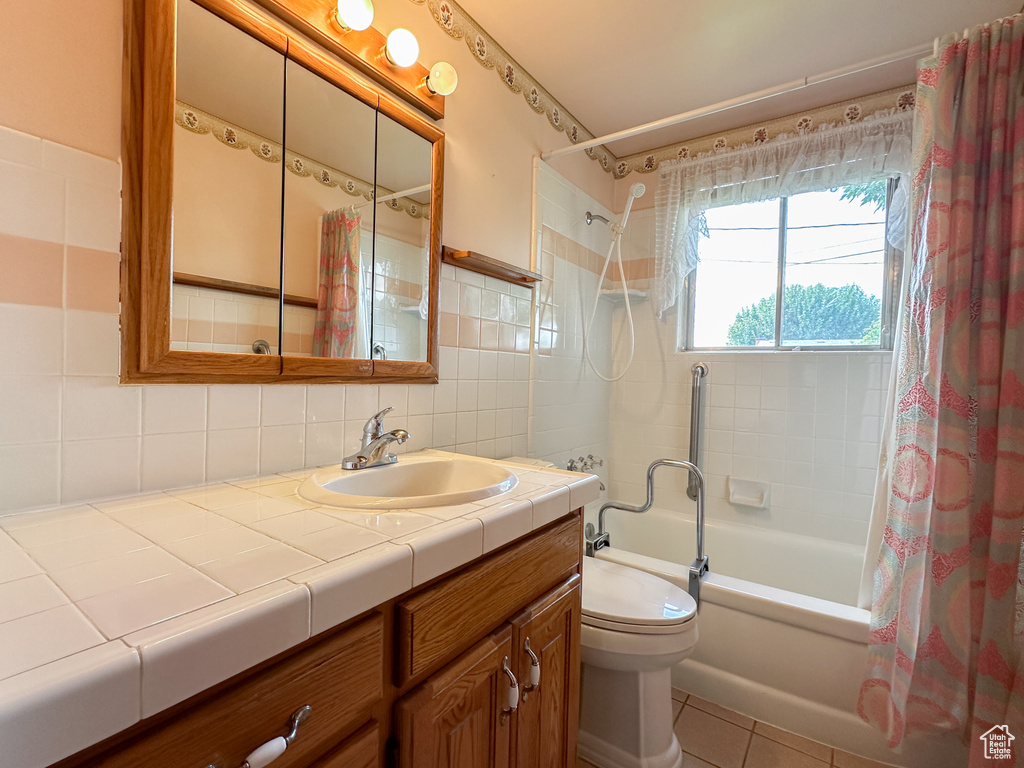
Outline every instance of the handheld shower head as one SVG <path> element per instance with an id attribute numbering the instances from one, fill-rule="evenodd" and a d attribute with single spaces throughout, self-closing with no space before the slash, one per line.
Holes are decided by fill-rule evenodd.
<path id="1" fill-rule="evenodd" d="M 644 195 L 646 191 L 646 186 L 642 183 L 637 182 L 631 186 L 629 191 L 631 196 L 635 198 L 638 198 Z"/>

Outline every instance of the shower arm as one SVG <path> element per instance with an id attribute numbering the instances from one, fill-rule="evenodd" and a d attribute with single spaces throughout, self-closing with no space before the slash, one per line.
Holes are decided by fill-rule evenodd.
<path id="1" fill-rule="evenodd" d="M 593 556 L 596 551 L 610 545 L 610 538 L 605 527 L 605 514 L 610 509 L 616 509 L 633 513 L 645 513 L 650 509 L 653 503 L 654 483 L 653 479 L 654 471 L 661 466 L 668 466 L 688 470 L 691 483 L 695 481 L 697 490 L 696 503 L 696 558 L 689 568 L 689 592 L 699 606 L 699 593 L 700 581 L 708 570 L 708 559 L 704 552 L 705 500 L 705 482 L 703 474 L 695 464 L 689 461 L 672 459 L 659 459 L 652 462 L 647 469 L 646 482 L 646 502 L 640 506 L 627 505 L 617 502 L 607 502 L 600 507 L 598 515 L 598 535 L 593 538 L 587 537 L 586 545 L 587 555 Z"/>

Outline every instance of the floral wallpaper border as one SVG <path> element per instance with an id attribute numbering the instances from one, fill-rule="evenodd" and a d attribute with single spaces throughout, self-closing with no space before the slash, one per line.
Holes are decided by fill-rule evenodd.
<path id="1" fill-rule="evenodd" d="M 822 127 L 853 123 L 880 112 L 913 110 L 915 102 L 915 86 L 909 85 L 847 101 L 840 102 L 766 122 L 749 125 L 718 134 L 712 134 L 649 151 L 618 158 L 614 168 L 615 178 L 622 178 L 631 172 L 648 173 L 656 171 L 662 162 L 679 160 L 741 147 L 745 145 L 766 143 L 778 138 L 817 130 Z"/>
<path id="2" fill-rule="evenodd" d="M 199 135 L 210 134 L 226 147 L 239 150 L 249 149 L 255 157 L 267 162 L 282 163 L 282 146 L 277 143 L 181 101 L 175 101 L 175 122 L 184 129 Z M 287 170 L 300 177 L 309 177 L 326 187 L 339 189 L 349 195 L 368 201 L 374 198 L 374 189 L 372 184 L 297 153 L 286 151 L 284 156 Z M 382 203 L 393 210 L 402 210 L 414 218 L 430 219 L 429 205 L 424 205 L 410 198 L 404 197 Z M 378 186 L 376 191 L 382 196 L 391 195 L 394 191 Z"/>
<path id="3" fill-rule="evenodd" d="M 913 109 L 914 103 L 914 88 L 912 84 L 848 101 L 840 102 L 763 123 L 738 128 L 724 133 L 700 137 L 661 148 L 618 158 L 603 145 L 585 150 L 588 156 L 599 161 L 604 169 L 620 179 L 632 172 L 648 173 L 657 169 L 662 161 L 679 159 L 751 143 L 763 143 L 784 135 L 809 131 L 827 124 L 833 125 L 855 121 L 880 111 Z M 515 93 L 522 93 L 526 102 L 536 113 L 545 113 L 552 127 L 566 133 L 572 144 L 595 138 L 593 134 L 581 126 L 577 120 L 517 62 L 454 0 L 409 0 L 414 4 L 428 8 L 436 23 L 455 40 L 463 40 L 481 66 L 495 70 L 505 85 Z"/>

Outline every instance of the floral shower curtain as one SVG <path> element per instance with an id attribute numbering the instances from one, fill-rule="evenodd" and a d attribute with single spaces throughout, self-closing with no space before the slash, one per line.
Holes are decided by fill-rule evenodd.
<path id="1" fill-rule="evenodd" d="M 888 449 L 890 476 L 887 517 L 874 585 L 869 671 L 858 702 L 862 717 L 885 731 L 893 748 L 915 731 L 955 731 L 970 745 L 971 767 L 994 764 L 983 755 L 982 736 L 995 726 L 1007 725 L 1019 744 L 1024 746 L 1024 668 L 1021 661 L 1024 584 L 1020 577 L 1024 520 L 1024 80 L 1024 17 L 1017 16 L 970 30 L 965 38 L 944 40 L 919 67 L 912 184 L 911 270 L 898 359 L 896 410 Z"/>
<path id="2" fill-rule="evenodd" d="M 365 317 L 366 302 L 359 300 L 363 294 L 360 275 L 360 214 L 341 209 L 323 214 L 321 227 L 317 314 L 314 329 L 313 356 L 338 358 L 368 358 L 368 323 Z"/>

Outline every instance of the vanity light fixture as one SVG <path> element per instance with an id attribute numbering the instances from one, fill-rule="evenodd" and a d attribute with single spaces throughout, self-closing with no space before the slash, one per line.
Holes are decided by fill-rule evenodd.
<path id="1" fill-rule="evenodd" d="M 365 76 L 389 89 L 397 96 L 436 120 L 444 117 L 444 94 L 424 85 L 429 74 L 428 68 L 418 62 L 419 46 L 411 32 L 404 30 L 392 32 L 391 43 L 384 34 L 373 26 L 374 0 L 258 0 L 257 4 L 266 8 L 273 14 Z M 221 0 L 210 0 L 216 4 Z"/>
<path id="2" fill-rule="evenodd" d="M 415 37 L 409 30 L 402 28 L 397 28 L 388 35 L 384 53 L 388 60 L 394 65 L 400 67 L 408 67 L 416 63 L 419 53 L 419 46 Z"/>
<path id="3" fill-rule="evenodd" d="M 345 31 L 351 30 L 360 31 L 367 29 L 372 23 L 374 12 L 372 0 L 337 0 L 335 20 Z"/>
<path id="4" fill-rule="evenodd" d="M 428 75 L 423 82 L 427 89 L 432 93 L 447 96 L 454 92 L 458 83 L 458 76 L 454 67 L 449 63 L 445 61 L 439 61 L 432 66 Z"/>

